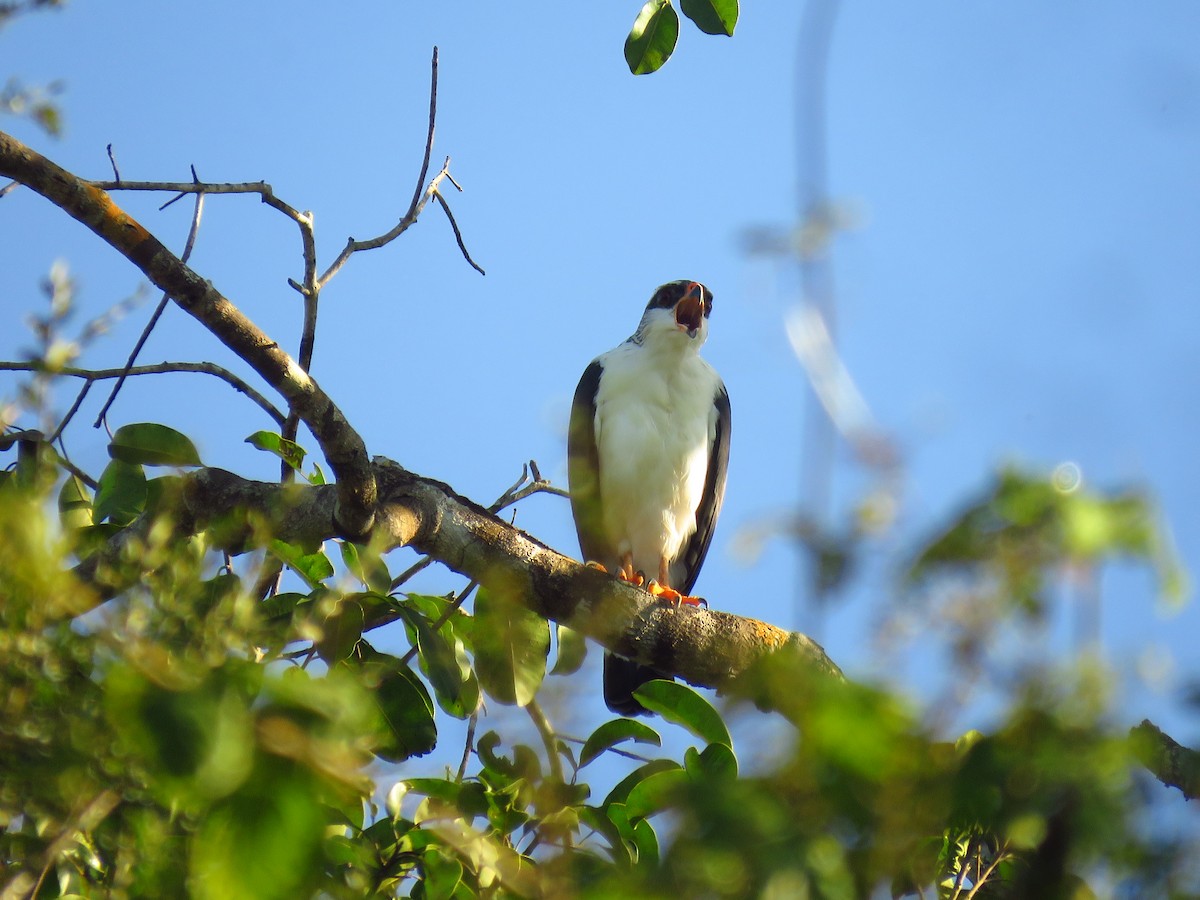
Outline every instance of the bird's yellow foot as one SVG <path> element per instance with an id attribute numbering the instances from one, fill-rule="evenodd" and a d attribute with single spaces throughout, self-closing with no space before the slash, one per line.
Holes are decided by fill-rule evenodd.
<path id="1" fill-rule="evenodd" d="M 677 606 L 688 605 L 703 605 L 707 608 L 707 602 L 702 598 L 694 596 L 685 595 L 674 589 L 662 585 L 655 581 L 650 581 L 645 587 L 651 595 L 663 601 Z"/>

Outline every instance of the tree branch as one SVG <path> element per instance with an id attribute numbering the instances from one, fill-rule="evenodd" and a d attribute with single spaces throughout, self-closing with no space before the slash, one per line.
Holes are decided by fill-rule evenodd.
<path id="1" fill-rule="evenodd" d="M 285 417 L 278 409 L 246 382 L 233 373 L 214 363 L 204 362 L 168 362 L 137 366 L 130 368 L 92 370 L 73 367 L 64 367 L 51 369 L 41 362 L 22 362 L 0 361 L 0 371 L 30 371 L 79 378 L 89 382 L 118 378 L 124 375 L 134 376 L 185 372 L 207 374 L 221 379 L 254 402 L 276 422 L 282 424 Z"/>
<path id="2" fill-rule="evenodd" d="M 1181 745 L 1148 720 L 1143 720 L 1140 724 L 1132 728 L 1130 732 L 1136 755 L 1146 768 L 1165 785 L 1178 788 L 1188 800 L 1196 799 L 1200 792 L 1200 752 Z"/>
<path id="3" fill-rule="evenodd" d="M 672 673 L 696 685 L 725 689 L 769 657 L 780 655 L 799 660 L 809 671 L 840 678 L 840 671 L 815 641 L 762 622 L 711 609 L 665 604 L 643 591 L 558 553 L 442 483 L 413 474 L 390 460 L 377 457 L 373 464 L 381 497 L 372 538 L 382 551 L 408 545 L 496 592 L 505 594 L 544 617 L 569 626 L 618 654 Z M 177 532 L 194 533 L 219 520 L 222 526 L 208 537 L 214 546 L 238 554 L 261 544 L 263 533 L 300 546 L 314 546 L 333 535 L 329 527 L 331 509 L 336 502 L 334 486 L 282 485 L 248 480 L 220 469 L 203 469 L 185 477 L 180 506 L 174 513 Z M 94 602 L 102 602 L 126 589 L 137 576 L 117 561 L 139 557 L 129 551 L 149 534 L 155 520 L 148 513 L 76 568 L 76 574 L 97 592 Z M 777 699 L 755 697 L 766 706 L 780 708 Z M 756 686 L 739 685 L 752 692 Z"/>
<path id="4" fill-rule="evenodd" d="M 33 189 L 95 232 L 139 268 L 155 284 L 252 367 L 289 401 L 315 436 L 337 479 L 337 503 L 333 513 L 338 531 L 351 537 L 359 537 L 370 531 L 378 492 L 364 442 L 324 391 L 288 355 L 212 285 L 183 263 L 135 220 L 118 207 L 104 191 L 70 173 L 8 135 L 0 131 L 0 175 L 8 176 Z"/>

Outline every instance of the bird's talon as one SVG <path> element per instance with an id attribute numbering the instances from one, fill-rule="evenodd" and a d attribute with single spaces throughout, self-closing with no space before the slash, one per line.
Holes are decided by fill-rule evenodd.
<path id="1" fill-rule="evenodd" d="M 602 564 L 598 562 L 592 561 L 586 561 L 584 564 L 586 568 L 595 569 L 607 573 L 607 568 Z"/>

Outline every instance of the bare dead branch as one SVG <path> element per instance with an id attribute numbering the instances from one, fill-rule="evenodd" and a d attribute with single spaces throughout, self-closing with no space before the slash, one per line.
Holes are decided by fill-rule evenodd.
<path id="1" fill-rule="evenodd" d="M 25 371 L 61 375 L 85 380 L 89 385 L 97 381 L 119 378 L 123 375 L 134 376 L 182 372 L 207 374 L 222 379 L 239 392 L 245 395 L 281 426 L 286 418 L 278 409 L 246 382 L 235 374 L 217 364 L 206 362 L 167 362 L 123 368 L 93 370 L 74 367 L 50 368 L 41 362 L 22 362 L 0 361 L 0 371 Z"/>
<path id="2" fill-rule="evenodd" d="M 0 131 L 0 174 L 21 181 L 94 231 L 141 270 L 155 284 L 252 367 L 291 404 L 311 430 L 336 477 L 338 492 L 336 523 L 341 532 L 350 537 L 361 536 L 371 529 L 377 493 L 364 442 L 328 395 L 283 350 L 213 286 L 176 257 L 144 227 L 116 205 L 108 194 L 50 161 L 10 136 Z"/>
<path id="3" fill-rule="evenodd" d="M 425 186 L 434 140 L 437 104 L 438 51 L 435 46 L 432 59 L 429 119 L 425 150 L 416 188 L 408 209 L 395 226 L 387 232 L 369 240 L 360 241 L 351 237 L 339 255 L 317 281 L 317 289 L 322 288 L 333 278 L 354 253 L 383 247 L 397 238 L 416 222 L 431 198 L 437 197 L 440 183 L 445 179 L 458 186 L 449 173 L 450 158 L 446 157 L 441 171 Z M 483 270 L 473 261 L 465 249 L 458 227 L 442 200 L 441 203 L 449 216 L 460 248 L 469 264 L 483 275 Z"/>
<path id="4" fill-rule="evenodd" d="M 125 369 L 130 370 L 170 300 L 169 294 L 164 293 L 137 341 L 126 362 Z M 180 259 L 185 264 L 193 251 L 202 216 L 205 194 L 199 191 L 196 195 L 195 209 L 183 252 Z M 93 428 L 99 428 L 106 418 L 107 413 L 124 383 L 126 375 L 122 374 L 117 380 L 93 424 Z M 194 183 L 199 181 L 193 165 L 192 171 Z M 114 171 L 116 174 L 116 166 L 114 161 Z M 109 149 L 111 159 L 111 143 Z"/>
<path id="5" fill-rule="evenodd" d="M 470 255 L 466 247 L 459 227 L 447 202 L 441 192 L 439 191 L 433 195 L 445 213 L 451 225 L 456 241 L 461 252 L 468 263 L 477 271 L 482 275 L 486 275 L 484 269 L 477 264 Z"/>

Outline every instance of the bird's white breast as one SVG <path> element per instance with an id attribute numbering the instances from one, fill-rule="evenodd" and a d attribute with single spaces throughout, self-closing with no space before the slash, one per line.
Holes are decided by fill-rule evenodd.
<path id="1" fill-rule="evenodd" d="M 597 395 L 595 428 L 605 529 L 619 553 L 632 552 L 635 567 L 656 578 L 660 556 L 673 560 L 696 529 L 695 514 L 702 497 L 716 421 L 713 403 L 719 380 L 715 370 L 692 350 L 627 343 L 602 356 L 603 374 Z"/>

